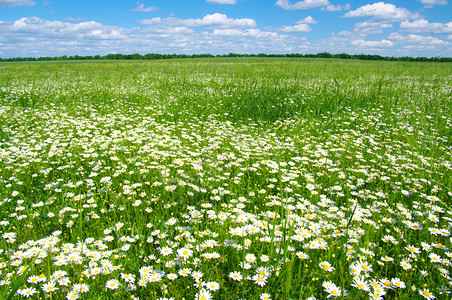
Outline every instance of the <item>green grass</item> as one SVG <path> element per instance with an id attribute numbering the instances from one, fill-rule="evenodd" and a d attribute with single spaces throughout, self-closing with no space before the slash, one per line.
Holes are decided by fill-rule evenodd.
<path id="1" fill-rule="evenodd" d="M 15 298 L 25 297 L 28 290 L 36 298 L 123 299 L 127 298 L 154 299 L 166 297 L 196 299 L 207 290 L 214 299 L 263 299 L 266 293 L 273 299 L 296 299 L 336 297 L 346 289 L 350 299 L 364 299 L 377 290 L 384 299 L 420 299 L 431 293 L 440 299 L 448 298 L 450 259 L 451 196 L 452 68 L 451 64 L 255 58 L 251 59 L 205 59 L 134 62 L 0 64 L 0 268 L 0 297 L 5 298 L 17 292 Z M 361 290 L 353 281 L 362 280 Z M 28 268 L 27 275 L 20 281 L 21 274 Z M 82 282 L 89 291 L 80 291 Z"/>

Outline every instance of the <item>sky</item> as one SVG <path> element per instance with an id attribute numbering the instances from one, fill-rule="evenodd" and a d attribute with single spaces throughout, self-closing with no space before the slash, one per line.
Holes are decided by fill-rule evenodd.
<path id="1" fill-rule="evenodd" d="M 447 0 L 391 0 L 386 2 L 361 0 L 340 1 L 336 0 L 147 0 L 139 1 L 117 0 L 0 0 L 0 58 L 75 55 L 105 55 L 111 53 L 213 54 L 242 53 L 252 54 L 265 53 L 269 54 L 290 53 L 314 54 L 320 52 L 358 54 L 376 54 L 386 56 L 401 56 L 452 57 L 452 4 Z"/>

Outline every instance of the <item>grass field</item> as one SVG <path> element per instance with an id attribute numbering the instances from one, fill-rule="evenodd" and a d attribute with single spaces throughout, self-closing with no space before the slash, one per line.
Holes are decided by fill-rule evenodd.
<path id="1" fill-rule="evenodd" d="M 278 59 L 201 59 L 139 62 L 0 64 L 0 277 L 0 299 L 74 299 L 323 299 L 327 298 L 380 299 L 449 299 L 451 286 L 452 166 L 452 64 Z"/>

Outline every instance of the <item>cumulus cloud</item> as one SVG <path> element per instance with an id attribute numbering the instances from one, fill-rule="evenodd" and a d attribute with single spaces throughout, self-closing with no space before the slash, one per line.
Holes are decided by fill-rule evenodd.
<path id="1" fill-rule="evenodd" d="M 328 0 L 308 0 L 298 1 L 293 4 L 288 0 L 277 0 L 276 5 L 286 10 L 310 9 L 325 6 L 327 6 L 330 4 Z"/>
<path id="2" fill-rule="evenodd" d="M 356 46 L 368 48 L 378 48 L 387 47 L 391 47 L 395 44 L 392 41 L 384 39 L 379 41 L 366 41 L 362 39 L 358 40 L 352 41 L 352 44 Z"/>
<path id="3" fill-rule="evenodd" d="M 293 26 L 284 26 L 275 28 L 276 31 L 287 32 L 308 32 L 312 30 L 312 28 L 307 24 L 297 24 Z"/>
<path id="4" fill-rule="evenodd" d="M 433 37 L 414 34 L 403 35 L 397 32 L 396 32 L 389 34 L 388 39 L 392 40 L 406 43 L 410 44 L 427 45 L 437 45 L 435 46 L 449 44 L 449 42 Z"/>
<path id="5" fill-rule="evenodd" d="M 248 27 L 256 23 L 247 21 L 234 22 L 238 19 L 222 18 L 179 19 L 175 18 L 155 18 L 146 21 L 147 25 L 142 27 L 127 28 L 115 26 L 109 26 L 96 22 L 82 22 L 52 21 L 34 17 L 30 18 L 24 18 L 11 22 L 0 21 L 0 36 L 1 46 L 0 55 L 4 57 L 31 56 L 82 55 L 106 54 L 114 52 L 118 53 L 147 53 L 151 52 L 160 53 L 223 53 L 227 52 L 248 53 L 281 53 L 288 47 L 293 47 L 300 40 L 296 37 Z M 177 19 L 177 23 L 171 23 L 172 19 Z"/>
<path id="6" fill-rule="evenodd" d="M 389 3 L 379 2 L 377 3 L 364 5 L 354 10 L 347 12 L 344 16 L 348 18 L 359 17 L 373 17 L 373 20 L 379 22 L 383 21 L 385 22 L 389 22 L 404 21 L 410 19 L 414 19 L 419 18 L 419 14 L 410 12 L 407 8 L 401 8 Z"/>
<path id="7" fill-rule="evenodd" d="M 444 23 L 446 24 L 440 23 L 431 23 L 428 21 L 424 19 L 419 19 L 421 20 L 416 20 L 412 22 L 408 21 L 405 21 L 400 24 L 400 28 L 402 31 L 415 32 L 427 32 L 439 34 L 447 34 L 452 33 L 452 22 Z"/>
<path id="8" fill-rule="evenodd" d="M 34 6 L 35 4 L 35 2 L 31 0 L 0 0 L 0 8 L 12 7 L 25 6 Z"/>
<path id="9" fill-rule="evenodd" d="M 271 27 L 267 27 L 268 30 L 272 30 L 282 32 L 289 32 L 287 33 L 294 32 L 308 32 L 312 30 L 312 28 L 307 24 L 316 24 L 318 23 L 315 19 L 310 16 L 307 17 L 296 22 L 296 24 L 292 26 Z"/>
<path id="10" fill-rule="evenodd" d="M 100 39 L 119 39 L 124 37 L 120 28 L 113 26 L 105 26 L 99 23 L 93 21 L 76 23 L 76 24 L 66 22 L 45 20 L 35 17 L 29 18 L 22 18 L 13 22 L 5 22 L 0 25 L 0 32 L 2 35 L 7 31 L 14 35 L 19 39 L 22 37 L 28 38 L 32 38 L 34 35 L 39 36 L 53 38 L 62 38 L 76 40 L 81 40 L 93 38 Z"/>
<path id="11" fill-rule="evenodd" d="M 137 23 L 147 25 L 155 25 L 160 24 L 166 26 L 176 26 L 180 25 L 189 27 L 210 28 L 251 28 L 256 26 L 255 20 L 247 18 L 237 19 L 230 18 L 223 14 L 217 13 L 212 14 L 208 14 L 202 18 L 190 19 L 184 19 L 172 17 L 166 18 L 161 18 L 159 17 L 151 19 L 142 20 Z"/>
<path id="12" fill-rule="evenodd" d="M 305 18 L 296 22 L 298 24 L 316 24 L 318 23 L 313 17 L 309 16 Z"/>
<path id="13" fill-rule="evenodd" d="M 205 0 L 209 3 L 218 4 L 236 4 L 236 0 Z"/>
<path id="14" fill-rule="evenodd" d="M 138 7 L 131 9 L 130 9 L 131 11 L 144 12 L 151 12 L 159 10 L 159 8 L 155 7 L 144 7 L 144 4 L 139 2 L 138 2 L 137 1 Z"/>

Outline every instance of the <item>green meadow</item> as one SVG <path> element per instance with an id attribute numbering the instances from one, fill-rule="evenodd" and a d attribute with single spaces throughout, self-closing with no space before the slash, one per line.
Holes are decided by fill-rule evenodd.
<path id="1" fill-rule="evenodd" d="M 29 63 L 0 64 L 0 299 L 6 299 L 273 299 L 450 299 L 452 250 L 452 64 L 378 61 L 238 58 L 234 59 L 192 59 L 139 62 Z"/>

